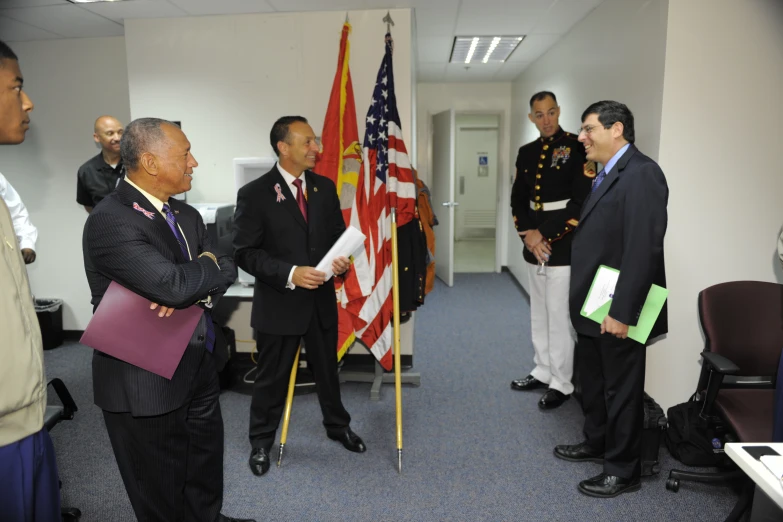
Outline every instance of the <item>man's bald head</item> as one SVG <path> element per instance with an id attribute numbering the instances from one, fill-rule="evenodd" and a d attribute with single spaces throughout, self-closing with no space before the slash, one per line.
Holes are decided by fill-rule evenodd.
<path id="1" fill-rule="evenodd" d="M 103 115 L 96 119 L 94 126 L 94 139 L 97 144 L 100 145 L 105 155 L 116 156 L 120 153 L 120 142 L 123 132 L 123 127 L 120 121 L 113 117 L 108 115 Z"/>

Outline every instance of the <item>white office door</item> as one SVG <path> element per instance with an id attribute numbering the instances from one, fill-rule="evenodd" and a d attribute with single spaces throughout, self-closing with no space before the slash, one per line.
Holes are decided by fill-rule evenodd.
<path id="1" fill-rule="evenodd" d="M 454 262 L 454 236 L 455 206 L 459 204 L 455 202 L 455 163 L 456 129 L 455 114 L 453 110 L 449 110 L 437 114 L 432 117 L 432 186 L 433 208 L 440 224 L 433 228 L 436 239 L 435 268 L 437 276 L 450 287 L 453 286 Z"/>

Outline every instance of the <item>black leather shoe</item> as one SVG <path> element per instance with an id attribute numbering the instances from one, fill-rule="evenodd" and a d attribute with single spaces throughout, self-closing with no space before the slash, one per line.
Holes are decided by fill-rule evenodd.
<path id="1" fill-rule="evenodd" d="M 234 518 L 226 516 L 222 514 L 220 514 L 218 520 L 218 522 L 256 522 L 256 520 L 254 519 L 246 519 Z"/>
<path id="2" fill-rule="evenodd" d="M 575 445 L 559 445 L 555 447 L 554 452 L 555 456 L 564 460 L 575 462 L 589 461 L 602 463 L 604 458 L 604 453 L 597 451 L 590 447 L 586 441 Z"/>
<path id="3" fill-rule="evenodd" d="M 328 432 L 327 433 L 328 438 L 334 440 L 341 442 L 345 448 L 352 452 L 361 453 L 366 452 L 366 447 L 361 438 L 357 435 L 348 427 L 347 427 L 340 431 Z"/>
<path id="4" fill-rule="evenodd" d="M 600 475 L 580 482 L 578 486 L 579 491 L 589 496 L 604 498 L 610 498 L 615 497 L 623 493 L 638 491 L 641 487 L 640 478 L 628 479 L 602 473 Z"/>
<path id="5" fill-rule="evenodd" d="M 249 466 L 254 475 L 261 476 L 268 472 L 270 465 L 270 460 L 269 451 L 264 448 L 254 448 L 251 453 L 249 460 Z"/>
<path id="6" fill-rule="evenodd" d="M 536 379 L 531 375 L 529 375 L 523 379 L 515 380 L 511 382 L 511 389 L 519 391 L 526 391 L 535 389 L 540 388 L 547 388 L 548 385 Z"/>
<path id="7" fill-rule="evenodd" d="M 538 403 L 539 408 L 544 409 L 552 409 L 556 408 L 560 406 L 571 397 L 559 391 L 554 389 L 549 389 L 541 398 Z"/>

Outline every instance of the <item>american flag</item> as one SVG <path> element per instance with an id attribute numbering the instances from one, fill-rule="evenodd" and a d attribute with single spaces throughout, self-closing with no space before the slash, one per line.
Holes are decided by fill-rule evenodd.
<path id="1" fill-rule="evenodd" d="M 392 294 L 391 209 L 396 207 L 398 228 L 408 223 L 416 216 L 416 189 L 410 162 L 402 136 L 400 119 L 395 98 L 392 56 L 393 52 L 393 41 L 389 32 L 385 37 L 385 54 L 378 72 L 376 83 L 366 119 L 366 128 L 363 146 L 363 171 L 357 187 L 357 211 L 355 215 L 362 231 L 366 235 L 365 250 L 373 280 L 372 292 L 366 297 L 346 295 L 347 307 L 365 325 L 357 330 L 357 336 L 370 350 L 385 369 L 390 370 L 392 366 L 392 328 L 391 321 L 393 310 Z"/>

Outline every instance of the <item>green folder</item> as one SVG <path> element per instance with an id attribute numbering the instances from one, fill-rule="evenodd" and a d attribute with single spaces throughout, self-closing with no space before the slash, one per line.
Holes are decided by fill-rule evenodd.
<path id="1" fill-rule="evenodd" d="M 629 326 L 628 337 L 642 344 L 645 344 L 668 296 L 668 289 L 653 284 L 651 287 L 642 309 L 636 326 Z M 601 324 L 609 312 L 612 302 L 611 298 L 591 314 L 588 315 L 585 310 L 585 306 L 589 300 L 594 290 L 597 291 L 596 286 L 596 280 L 601 269 L 605 269 L 619 274 L 619 270 L 603 265 L 601 265 L 596 273 L 596 277 L 591 285 L 590 290 L 581 310 L 581 315 Z"/>

